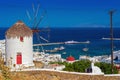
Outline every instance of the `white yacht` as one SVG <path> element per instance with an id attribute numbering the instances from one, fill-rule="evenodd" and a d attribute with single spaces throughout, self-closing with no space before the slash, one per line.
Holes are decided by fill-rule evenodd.
<path id="1" fill-rule="evenodd" d="M 63 42 L 66 44 L 81 44 L 79 43 L 89 44 L 90 42 L 91 41 L 80 42 L 72 40 L 70 41 Z"/>
<path id="2" fill-rule="evenodd" d="M 71 44 L 80 43 L 77 41 L 72 40 L 70 41 L 66 41 L 65 44 Z"/>

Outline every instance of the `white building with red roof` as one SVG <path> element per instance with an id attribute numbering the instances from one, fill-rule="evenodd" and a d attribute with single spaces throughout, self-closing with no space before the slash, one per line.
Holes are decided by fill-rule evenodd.
<path id="1" fill-rule="evenodd" d="M 72 56 L 70 56 L 66 58 L 66 61 L 71 63 L 75 62 L 75 58 Z"/>

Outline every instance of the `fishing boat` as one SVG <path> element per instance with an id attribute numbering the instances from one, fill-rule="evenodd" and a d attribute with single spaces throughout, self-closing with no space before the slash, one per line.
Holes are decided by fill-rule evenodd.
<path id="1" fill-rule="evenodd" d="M 84 50 L 85 52 L 89 50 L 89 48 L 83 48 L 83 52 Z"/>
<path id="2" fill-rule="evenodd" d="M 61 50 L 64 50 L 66 48 L 62 46 L 58 48 L 54 48 L 54 50 L 59 50 L 57 51 Z"/>
<path id="3" fill-rule="evenodd" d="M 61 53 L 64 54 L 66 54 L 66 52 Z"/>
<path id="4" fill-rule="evenodd" d="M 45 50 L 45 52 L 57 52 L 65 49 L 66 48 L 62 46 L 58 48 L 54 48 L 53 50 Z"/>

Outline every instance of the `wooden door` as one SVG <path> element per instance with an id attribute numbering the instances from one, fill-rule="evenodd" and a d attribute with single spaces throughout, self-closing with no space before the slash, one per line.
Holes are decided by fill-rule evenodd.
<path id="1" fill-rule="evenodd" d="M 16 58 L 17 62 L 16 60 L 17 64 L 22 64 L 22 54 L 20 53 L 18 53 L 16 57 L 17 59 Z"/>

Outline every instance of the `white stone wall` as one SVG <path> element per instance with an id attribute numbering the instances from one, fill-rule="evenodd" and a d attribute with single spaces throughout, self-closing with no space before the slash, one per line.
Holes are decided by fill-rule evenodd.
<path id="1" fill-rule="evenodd" d="M 14 64 L 16 64 L 16 68 L 17 67 L 21 65 L 17 65 L 16 58 L 18 52 L 21 52 L 22 54 L 22 66 L 33 66 L 33 48 L 32 44 L 33 46 L 33 41 L 32 37 L 24 37 L 23 42 L 21 42 L 19 38 L 13 38 L 7 39 L 6 37 L 6 46 L 5 47 L 6 51 L 5 49 L 6 53 L 6 60 L 7 66 L 10 66 L 12 68 Z"/>

